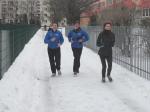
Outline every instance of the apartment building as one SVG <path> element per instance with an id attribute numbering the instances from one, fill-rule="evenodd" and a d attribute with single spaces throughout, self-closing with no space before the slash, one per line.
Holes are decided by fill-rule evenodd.
<path id="1" fill-rule="evenodd" d="M 0 16 L 1 14 L 1 22 L 4 23 L 11 23 L 15 22 L 17 13 L 15 12 L 17 12 L 17 8 L 18 2 L 15 0 L 1 0 L 0 6 L 1 4 L 0 8 L 1 12 Z"/>
<path id="2" fill-rule="evenodd" d="M 2 23 L 26 23 L 31 24 L 29 23 L 34 23 L 40 20 L 41 8 L 40 0 L 1 0 L 0 3 L 0 19 Z"/>
<path id="3" fill-rule="evenodd" d="M 2 7 L 1 9 L 2 5 L 2 1 L 0 0 L 0 24 L 2 21 Z"/>
<path id="4" fill-rule="evenodd" d="M 44 26 L 45 25 L 50 26 L 52 17 L 51 16 L 52 12 L 50 12 L 49 8 L 50 10 L 50 6 L 47 1 L 48 0 L 42 0 L 41 3 L 41 25 Z"/>
<path id="5" fill-rule="evenodd" d="M 120 5 L 127 7 L 129 9 L 133 9 L 134 7 L 135 11 L 134 18 L 137 23 L 140 23 L 141 19 L 147 18 L 150 17 L 150 0 L 99 0 L 97 1 L 90 6 L 89 10 L 86 11 L 81 14 L 81 18 L 80 20 L 82 25 L 88 25 L 90 22 L 90 17 L 94 15 L 98 15 L 99 14 L 104 10 L 111 7 L 111 8 L 114 7 L 114 8 L 119 6 Z"/>
<path id="6" fill-rule="evenodd" d="M 140 5 L 140 6 L 142 10 L 142 18 L 150 18 L 150 0 L 141 0 Z"/>

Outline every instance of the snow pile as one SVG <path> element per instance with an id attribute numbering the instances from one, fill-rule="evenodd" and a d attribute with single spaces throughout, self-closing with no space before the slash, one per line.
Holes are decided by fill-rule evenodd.
<path id="1" fill-rule="evenodd" d="M 50 88 L 48 82 L 42 81 L 42 82 L 38 80 L 38 77 L 46 75 L 48 73 L 45 73 L 44 69 L 49 69 L 45 67 L 47 67 L 49 63 L 47 61 L 48 57 L 47 59 L 46 47 L 43 43 L 43 39 L 45 34 L 40 29 L 36 34 L 31 40 L 25 47 L 14 63 L 10 68 L 7 73 L 5 73 L 4 77 L 0 82 L 0 91 L 1 89 L 0 96 L 0 112 L 49 112 L 49 107 L 47 110 L 48 101 L 50 97 L 47 97 L 51 94 L 49 92 Z"/>

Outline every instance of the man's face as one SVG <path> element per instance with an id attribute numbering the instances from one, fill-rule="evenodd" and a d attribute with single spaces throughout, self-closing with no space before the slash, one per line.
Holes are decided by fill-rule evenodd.
<path id="1" fill-rule="evenodd" d="M 79 23 L 75 23 L 75 29 L 77 29 L 81 26 L 80 25 Z"/>
<path id="2" fill-rule="evenodd" d="M 53 23 L 52 28 L 55 30 L 57 30 L 58 27 L 56 23 Z"/>

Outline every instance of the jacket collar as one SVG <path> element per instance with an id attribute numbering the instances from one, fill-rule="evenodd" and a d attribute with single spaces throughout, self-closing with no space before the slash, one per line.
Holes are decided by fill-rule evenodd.
<path id="1" fill-rule="evenodd" d="M 77 29 L 72 30 L 77 33 L 77 32 L 81 31 L 81 28 L 80 27 Z"/>
<path id="2" fill-rule="evenodd" d="M 53 29 L 50 31 L 55 32 L 57 32 L 59 30 L 55 30 L 55 31 Z"/>

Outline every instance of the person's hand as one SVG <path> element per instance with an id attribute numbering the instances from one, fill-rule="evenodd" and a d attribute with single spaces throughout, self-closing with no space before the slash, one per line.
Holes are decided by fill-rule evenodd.
<path id="1" fill-rule="evenodd" d="M 54 36 L 51 40 L 51 42 L 54 42 L 56 39 Z"/>
<path id="2" fill-rule="evenodd" d="M 80 43 L 84 41 L 81 39 L 80 38 L 78 42 L 80 42 Z"/>
<path id="3" fill-rule="evenodd" d="M 100 47 L 101 48 L 105 47 L 104 46 L 103 43 Z"/>
<path id="4" fill-rule="evenodd" d="M 58 43 L 58 47 L 62 46 L 60 45 L 62 44 Z"/>
<path id="5" fill-rule="evenodd" d="M 74 41 L 72 40 L 69 42 L 74 43 Z"/>

